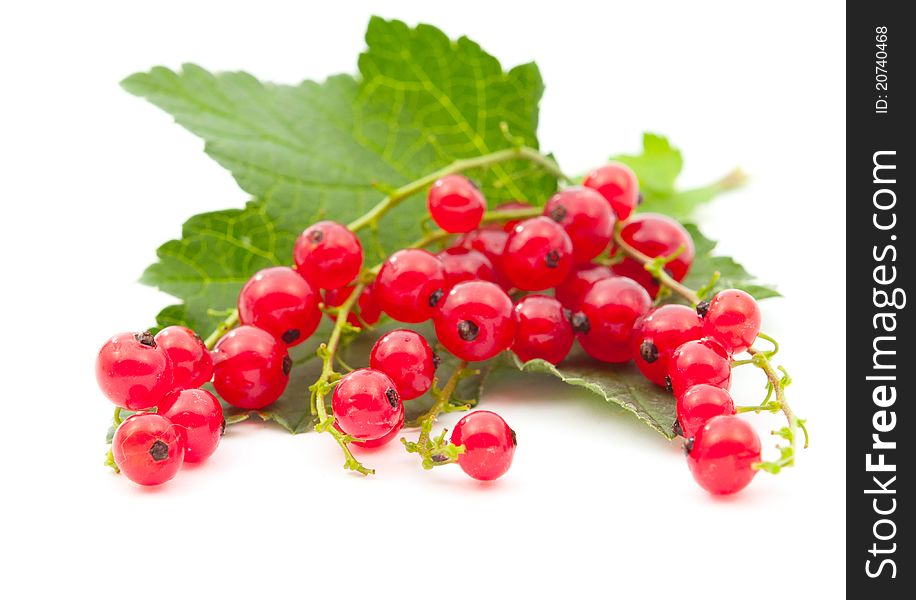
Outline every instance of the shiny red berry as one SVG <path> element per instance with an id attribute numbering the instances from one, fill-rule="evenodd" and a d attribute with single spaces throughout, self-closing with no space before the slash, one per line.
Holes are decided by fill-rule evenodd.
<path id="1" fill-rule="evenodd" d="M 555 289 L 555 297 L 567 308 L 573 311 L 579 310 L 582 298 L 594 282 L 613 276 L 610 268 L 603 265 L 597 265 L 590 262 L 573 267 L 569 274 Z"/>
<path id="2" fill-rule="evenodd" d="M 348 315 L 347 321 L 351 326 L 362 328 L 366 325 L 375 325 L 381 317 L 381 310 L 375 297 L 373 283 L 363 288 L 355 306 Z M 342 287 L 324 291 L 324 304 L 329 307 L 338 307 L 344 304 L 355 288 L 354 284 Z M 331 321 L 336 322 L 336 314 L 327 314 Z"/>
<path id="3" fill-rule="evenodd" d="M 188 389 L 171 393 L 159 406 L 158 413 L 171 421 L 182 433 L 185 449 L 184 461 L 191 463 L 200 462 L 212 455 L 217 447 L 225 427 L 225 422 L 221 405 L 214 395 L 202 389 Z"/>
<path id="4" fill-rule="evenodd" d="M 436 257 L 423 249 L 405 249 L 394 253 L 384 262 L 377 276 L 375 284 L 375 296 L 381 309 L 395 320 L 407 323 L 418 323 L 429 319 L 440 304 L 446 290 L 446 276 L 442 262 Z"/>
<path id="5" fill-rule="evenodd" d="M 496 272 L 492 263 L 484 254 L 476 250 L 470 250 L 459 247 L 451 247 L 437 254 L 444 267 L 447 279 L 447 286 L 451 287 L 460 282 L 470 280 L 481 280 L 494 282 L 498 281 Z"/>
<path id="6" fill-rule="evenodd" d="M 159 485 L 168 481 L 176 475 L 184 461 L 184 442 L 179 428 L 164 416 L 152 413 L 138 413 L 124 420 L 115 432 L 112 441 L 112 453 L 115 463 L 122 474 L 135 483 L 147 486 Z"/>
<path id="7" fill-rule="evenodd" d="M 690 387 L 701 384 L 708 384 L 728 390 L 731 382 L 731 368 L 729 355 L 719 343 L 709 337 L 698 340 L 688 341 L 677 348 L 672 354 L 668 364 L 668 383 L 676 398 L 680 397 Z"/>
<path id="8" fill-rule="evenodd" d="M 511 282 L 501 269 L 501 260 L 509 234 L 500 228 L 493 226 L 474 230 L 459 237 L 455 246 L 478 251 L 488 258 L 495 269 L 499 285 L 507 289 L 513 286 Z"/>
<path id="9" fill-rule="evenodd" d="M 661 386 L 665 386 L 668 373 L 668 364 L 671 354 L 683 343 L 703 337 L 703 330 L 700 320 L 695 311 L 686 306 L 671 304 L 654 309 L 635 322 L 630 345 L 633 358 L 640 371 L 651 381 Z"/>
<path id="10" fill-rule="evenodd" d="M 217 342 L 213 350 L 214 368 L 214 387 L 221 398 L 228 403 L 239 408 L 255 410 L 263 408 L 277 400 L 286 388 L 292 363 L 283 344 L 266 331 L 250 326 L 243 325 L 230 331 Z"/>
<path id="11" fill-rule="evenodd" d="M 689 234 L 680 223 L 664 215 L 647 213 L 637 215 L 628 221 L 621 231 L 621 237 L 627 244 L 652 258 L 663 256 L 671 256 L 680 251 L 676 258 L 666 264 L 665 269 L 674 280 L 681 281 L 685 277 L 692 263 L 695 253 L 693 241 Z M 641 263 L 628 257 L 611 267 L 615 274 L 632 278 L 645 287 L 653 298 L 658 294 L 658 284 Z"/>
<path id="12" fill-rule="evenodd" d="M 560 302 L 554 298 L 542 295 L 530 295 L 521 299 L 514 309 L 517 326 L 515 338 L 511 349 L 523 363 L 533 359 L 542 359 L 556 365 L 568 355 L 574 340 L 574 333 L 568 317 L 568 311 L 564 309 Z"/>
<path id="13" fill-rule="evenodd" d="M 548 217 L 540 216 L 520 222 L 509 235 L 501 261 L 501 269 L 516 288 L 529 291 L 538 291 L 554 287 L 563 281 L 569 273 L 574 263 L 572 242 L 563 227 Z"/>
<path id="14" fill-rule="evenodd" d="M 98 384 L 104 394 L 116 405 L 131 410 L 144 410 L 156 406 L 173 388 L 173 365 L 166 351 L 156 343 L 154 336 L 148 332 L 136 333 L 129 332 L 115 335 L 106 342 L 99 352 L 96 362 L 96 376 Z"/>
<path id="15" fill-rule="evenodd" d="M 722 495 L 735 493 L 746 487 L 757 473 L 753 466 L 761 461 L 761 443 L 758 435 L 747 422 L 736 416 L 716 416 L 704 424 L 688 444 L 687 462 L 692 475 L 699 485 L 712 494 Z"/>
<path id="16" fill-rule="evenodd" d="M 573 315 L 572 324 L 577 333 L 577 338 L 584 351 L 594 358 L 605 362 L 620 363 L 629 361 L 631 357 L 630 344 L 631 333 L 636 320 L 647 312 L 651 306 L 651 300 L 645 290 L 632 280 L 622 277 L 613 277 L 595 282 L 582 299 L 580 309 L 581 315 Z"/>
<path id="17" fill-rule="evenodd" d="M 583 181 L 583 185 L 596 190 L 606 199 L 617 218 L 622 221 L 628 219 L 639 202 L 639 191 L 638 180 L 634 172 L 627 166 L 621 163 L 612 162 L 589 173 Z"/>
<path id="18" fill-rule="evenodd" d="M 370 353 L 370 367 L 389 376 L 403 401 L 411 400 L 420 396 L 429 390 L 432 385 L 438 360 L 425 338 L 417 332 L 407 329 L 396 329 L 382 336 L 375 344 Z"/>
<path id="19" fill-rule="evenodd" d="M 466 281 L 453 287 L 447 295 L 439 311 L 434 318 L 435 328 L 438 339 L 447 350 L 460 359 L 468 361 L 480 361 L 490 359 L 511 346 L 516 330 L 516 324 L 513 313 L 513 303 L 504 290 L 494 283 L 481 281 Z"/>
<path id="20" fill-rule="evenodd" d="M 574 262 L 579 263 L 589 261 L 603 252 L 612 238 L 615 219 L 607 201 L 596 191 L 590 188 L 579 186 L 575 186 L 557 192 L 547 203 L 544 209 L 544 214 L 562 226 L 572 241 Z"/>
<path id="21" fill-rule="evenodd" d="M 697 312 L 702 318 L 704 331 L 706 335 L 715 339 L 730 353 L 744 352 L 754 343 L 760 330 L 761 316 L 758 304 L 751 295 L 741 290 L 727 289 L 719 292 L 708 302 L 701 302 L 697 307 Z"/>
<path id="22" fill-rule="evenodd" d="M 402 430 L 405 418 L 405 411 L 400 411 L 400 418 L 398 422 L 390 432 L 379 438 L 371 440 L 355 440 L 351 443 L 364 449 L 372 449 L 381 447 L 396 439 L 398 435 Z"/>
<path id="23" fill-rule="evenodd" d="M 345 433 L 365 441 L 376 440 L 387 435 L 403 421 L 404 408 L 394 383 L 385 373 L 372 369 L 357 369 L 343 376 L 334 389 L 332 400 L 332 408 L 338 428 Z"/>
<path id="24" fill-rule="evenodd" d="M 450 439 L 452 444 L 465 447 L 465 451 L 458 456 L 458 464 L 467 475 L 481 481 L 495 480 L 507 472 L 511 465 L 517 444 L 516 434 L 498 414 L 484 410 L 468 413 L 456 424 Z"/>
<path id="25" fill-rule="evenodd" d="M 429 190 L 428 199 L 428 209 L 433 220 L 444 230 L 451 233 L 463 233 L 468 232 L 478 227 L 486 209 L 486 202 L 484 196 L 471 181 L 460 175 L 448 175 L 436 181 Z"/>
<path id="26" fill-rule="evenodd" d="M 332 289 L 342 287 L 350 283 L 359 275 L 363 262 L 363 252 L 361 244 L 357 236 L 342 224 L 331 221 L 320 221 L 305 229 L 296 241 L 293 254 L 296 267 L 300 274 L 320 289 Z"/>
<path id="27" fill-rule="evenodd" d="M 173 365 L 173 390 L 179 390 L 200 387 L 212 378 L 213 369 L 211 356 L 200 336 L 188 328 L 180 326 L 169 326 L 159 331 L 154 338 L 156 342 L 168 355 Z"/>
<path id="28" fill-rule="evenodd" d="M 271 267 L 259 271 L 249 279 L 239 294 L 238 303 L 239 319 L 242 324 L 257 327 L 266 331 L 290 347 L 303 342 L 316 330 L 321 318 L 321 312 L 319 308 L 320 295 L 305 278 L 293 269 L 288 267 Z"/>
<path id="29" fill-rule="evenodd" d="M 677 400 L 676 408 L 678 433 L 688 438 L 693 437 L 704 424 L 715 416 L 735 414 L 735 406 L 731 396 L 728 391 L 722 388 L 707 384 L 700 384 L 688 388 Z"/>
<path id="30" fill-rule="evenodd" d="M 530 209 L 532 205 L 518 200 L 514 200 L 500 204 L 491 210 L 495 213 L 520 210 L 523 209 Z M 508 220 L 503 223 L 503 230 L 507 232 L 511 232 L 517 224 L 524 220 L 522 217 Z"/>

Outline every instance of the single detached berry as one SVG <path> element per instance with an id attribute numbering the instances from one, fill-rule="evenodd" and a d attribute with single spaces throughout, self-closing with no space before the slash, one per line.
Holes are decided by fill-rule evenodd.
<path id="1" fill-rule="evenodd" d="M 459 237 L 455 246 L 480 252 L 488 258 L 496 271 L 497 281 L 501 287 L 508 289 L 512 287 L 511 280 L 501 271 L 501 260 L 509 234 L 496 226 L 487 226 L 472 231 Z"/>
<path id="2" fill-rule="evenodd" d="M 414 399 L 422 395 L 431 388 L 435 374 L 437 359 L 425 338 L 417 332 L 407 329 L 397 329 L 386 334 L 376 342 L 370 353 L 370 367 L 389 376 L 403 401 Z"/>
<path id="3" fill-rule="evenodd" d="M 184 442 L 179 428 L 164 416 L 152 413 L 138 413 L 124 420 L 115 432 L 111 448 L 114 461 L 121 473 L 134 482 L 141 485 L 150 486 L 162 484 L 173 478 L 182 466 L 185 454 Z"/>
<path id="4" fill-rule="evenodd" d="M 531 205 L 525 202 L 517 200 L 506 202 L 501 204 L 492 209 L 495 213 L 526 209 L 530 209 Z M 517 224 L 524 220 L 523 218 L 516 218 L 514 219 L 509 219 L 503 223 L 503 230 L 507 232 L 511 232 Z"/>
<path id="5" fill-rule="evenodd" d="M 697 432 L 695 438 L 688 445 L 687 463 L 693 476 L 699 485 L 712 494 L 722 495 L 735 493 L 746 487 L 754 477 L 757 471 L 752 466 L 761 461 L 761 443 L 758 435 L 747 422 L 736 416 L 719 416 L 711 419 Z"/>
<path id="6" fill-rule="evenodd" d="M 628 219 L 639 202 L 639 191 L 638 180 L 634 172 L 628 167 L 622 163 L 612 162 L 589 173 L 583 182 L 584 186 L 594 189 L 604 197 L 619 220 L 623 221 Z"/>
<path id="7" fill-rule="evenodd" d="M 516 332 L 516 324 L 513 313 L 513 303 L 504 290 L 494 283 L 481 281 L 467 281 L 454 286 L 447 295 L 439 311 L 434 318 L 435 328 L 438 339 L 447 350 L 460 359 L 468 361 L 482 361 L 493 357 L 511 346 Z"/>
<path id="8" fill-rule="evenodd" d="M 481 481 L 492 481 L 506 473 L 511 465 L 517 444 L 516 434 L 498 414 L 484 410 L 468 413 L 456 424 L 450 439 L 452 444 L 465 447 L 465 451 L 458 456 L 458 464 L 467 475 Z"/>
<path id="9" fill-rule="evenodd" d="M 569 273 L 574 263 L 572 242 L 563 227 L 551 219 L 541 216 L 520 222 L 509 235 L 501 261 L 502 272 L 507 276 L 514 286 L 522 290 L 537 291 L 554 287 L 563 281 Z"/>
<path id="10" fill-rule="evenodd" d="M 731 373 L 730 356 L 722 346 L 714 340 L 709 338 L 686 342 L 677 348 L 672 354 L 668 364 L 668 374 L 670 387 L 677 399 L 691 387 L 700 384 L 708 384 L 728 390 L 731 382 Z"/>
<path id="11" fill-rule="evenodd" d="M 620 363 L 629 361 L 631 357 L 630 344 L 631 333 L 636 320 L 647 312 L 651 306 L 651 300 L 647 292 L 635 282 L 625 277 L 613 277 L 596 281 L 582 299 L 580 309 L 581 315 L 573 317 L 572 323 L 577 334 L 577 338 L 584 351 L 594 358 L 605 362 Z"/>
<path id="12" fill-rule="evenodd" d="M 213 373 L 212 359 L 209 351 L 199 336 L 188 328 L 180 326 L 169 326 L 159 331 L 154 338 L 156 342 L 168 355 L 173 365 L 173 389 L 177 390 L 193 388 L 197 388 L 210 381 Z"/>
<path id="13" fill-rule="evenodd" d="M 668 257 L 677 254 L 676 258 L 667 263 L 664 268 L 673 279 L 680 282 L 685 277 L 692 263 L 695 253 L 693 241 L 686 229 L 676 221 L 664 215 L 647 213 L 637 215 L 630 219 L 622 229 L 620 234 L 625 243 L 652 258 L 663 256 Z M 641 263 L 627 257 L 611 267 L 614 273 L 623 276 L 630 277 L 645 287 L 653 298 L 657 295 L 659 286 L 657 282 Z"/>
<path id="14" fill-rule="evenodd" d="M 171 393 L 160 405 L 157 413 L 167 418 L 181 431 L 185 449 L 184 462 L 194 463 L 202 461 L 214 453 L 219 443 L 225 427 L 225 422 L 221 405 L 214 395 L 202 389 L 188 389 Z"/>
<path id="15" fill-rule="evenodd" d="M 217 342 L 212 353 L 214 362 L 214 387 L 221 398 L 230 404 L 239 408 L 254 410 L 265 407 L 277 400 L 286 388 L 292 363 L 284 345 L 268 332 L 255 327 L 243 325 L 230 331 Z"/>
<path id="16" fill-rule="evenodd" d="M 474 280 L 480 280 L 498 282 L 496 271 L 491 261 L 482 252 L 459 247 L 452 247 L 438 253 L 437 257 L 441 260 L 445 270 L 447 281 L 447 286 L 451 287 L 463 281 Z"/>
<path id="17" fill-rule="evenodd" d="M 387 435 L 403 421 L 403 405 L 393 381 L 383 372 L 372 369 L 357 369 L 343 376 L 334 389 L 332 400 L 332 408 L 338 428 L 345 433 L 365 441 L 377 440 Z"/>
<path id="18" fill-rule="evenodd" d="M 136 333 L 128 332 L 115 335 L 104 344 L 99 352 L 96 362 L 96 376 L 98 384 L 104 394 L 116 405 L 131 410 L 144 410 L 156 406 L 173 388 L 173 365 L 166 351 L 157 344 L 153 335 L 148 332 Z"/>
<path id="19" fill-rule="evenodd" d="M 671 354 L 683 343 L 703 337 L 703 329 L 699 318 L 695 311 L 685 306 L 672 304 L 653 309 L 635 323 L 630 345 L 634 362 L 643 374 L 651 381 L 661 386 L 665 386 L 668 373 L 668 364 Z"/>
<path id="20" fill-rule="evenodd" d="M 363 288 L 356 305 L 350 312 L 347 319 L 348 323 L 355 327 L 362 328 L 366 325 L 375 325 L 381 317 L 381 310 L 375 297 L 373 283 Z M 326 290 L 324 294 L 324 304 L 329 307 L 339 307 L 344 304 L 355 288 L 354 284 L 340 288 Z M 330 313 L 328 317 L 336 323 L 336 315 Z"/>
<path id="21" fill-rule="evenodd" d="M 321 318 L 321 312 L 319 308 L 320 295 L 305 278 L 292 268 L 286 267 L 270 267 L 257 272 L 245 285 L 239 294 L 238 303 L 239 318 L 242 324 L 255 326 L 268 332 L 290 347 L 303 342 L 316 330 Z"/>
<path id="22" fill-rule="evenodd" d="M 437 257 L 422 249 L 405 249 L 394 253 L 384 262 L 377 276 L 375 284 L 375 297 L 382 310 L 395 320 L 407 323 L 417 323 L 430 319 L 441 302 L 446 290 L 446 275 L 442 263 Z"/>
<path id="23" fill-rule="evenodd" d="M 529 295 L 520 300 L 514 309 L 517 326 L 515 338 L 511 349 L 523 363 L 533 359 L 542 359 L 556 365 L 568 355 L 574 340 L 573 328 L 569 320 L 569 313 L 556 298 L 540 295 Z"/>
<path id="24" fill-rule="evenodd" d="M 332 289 L 342 287 L 350 283 L 359 275 L 363 262 L 363 252 L 361 244 L 357 236 L 343 225 L 332 221 L 320 221 L 310 226 L 300 235 L 295 244 L 293 254 L 296 267 L 300 274 L 314 285 L 322 289 Z"/>
<path id="25" fill-rule="evenodd" d="M 706 335 L 715 339 L 730 353 L 744 352 L 754 343 L 760 330 L 761 316 L 758 304 L 751 295 L 741 290 L 733 289 L 719 291 L 709 303 L 701 302 L 697 307 L 697 311 L 702 317 L 704 331 Z"/>
<path id="26" fill-rule="evenodd" d="M 398 435 L 401 431 L 404 423 L 405 417 L 403 409 L 400 413 L 400 418 L 398 422 L 390 432 L 379 438 L 371 440 L 356 440 L 352 442 L 356 446 L 367 449 L 372 449 L 381 447 L 396 439 Z"/>
<path id="27" fill-rule="evenodd" d="M 706 422 L 717 416 L 735 414 L 735 407 L 731 396 L 728 391 L 722 388 L 706 384 L 700 384 L 688 388 L 677 400 L 677 423 L 680 430 L 680 434 L 687 438 L 693 437 Z"/>
<path id="28" fill-rule="evenodd" d="M 582 298 L 594 282 L 612 276 L 611 269 L 605 266 L 588 263 L 574 266 L 566 278 L 555 289 L 555 296 L 561 303 L 565 307 L 572 311 L 579 310 Z"/>
<path id="29" fill-rule="evenodd" d="M 460 175 L 448 175 L 436 181 L 429 190 L 428 199 L 428 209 L 433 220 L 444 230 L 451 233 L 463 233 L 471 231 L 480 225 L 486 208 L 486 202 L 484 196 L 471 181 Z"/>
<path id="30" fill-rule="evenodd" d="M 573 258 L 576 263 L 587 262 L 603 252 L 612 238 L 615 219 L 608 203 L 598 192 L 590 188 L 579 186 L 575 186 L 559 191 L 549 200 L 544 209 L 544 215 L 552 219 L 562 226 L 571 239 L 573 247 Z"/>

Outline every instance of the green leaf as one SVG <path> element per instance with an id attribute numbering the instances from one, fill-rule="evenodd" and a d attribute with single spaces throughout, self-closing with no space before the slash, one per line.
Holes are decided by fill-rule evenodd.
<path id="1" fill-rule="evenodd" d="M 716 272 L 720 274 L 712 293 L 719 290 L 729 288 L 743 289 L 758 300 L 781 296 L 774 286 L 760 283 L 740 264 L 730 257 L 713 255 L 716 243 L 703 235 L 695 224 L 683 224 L 694 241 L 696 254 L 690 270 L 683 282 L 687 286 L 697 290 L 709 283 Z"/>
<path id="2" fill-rule="evenodd" d="M 587 389 L 608 401 L 617 404 L 632 413 L 656 431 L 669 439 L 675 439 L 672 427 L 676 418 L 675 403 L 673 395 L 645 378 L 633 364 L 615 365 L 599 362 L 585 355 L 581 350 L 575 349 L 568 357 L 557 366 L 540 359 L 531 360 L 523 364 L 513 353 L 506 353 L 510 363 L 523 372 L 544 373 L 557 378 L 566 383 Z"/>
<path id="3" fill-rule="evenodd" d="M 173 115 L 177 122 L 205 140 L 205 152 L 232 172 L 240 186 L 257 198 L 244 208 L 195 216 L 185 224 L 182 239 L 165 243 L 158 251 L 159 261 L 146 270 L 141 280 L 183 300 L 185 308 L 171 307 L 161 314 L 160 325 L 183 322 L 204 334 L 220 320 L 207 310 L 233 307 L 240 287 L 253 272 L 266 266 L 289 263 L 292 246 L 299 232 L 314 221 L 325 218 L 349 223 L 383 198 L 376 188 L 402 185 L 461 158 L 482 155 L 511 145 L 499 127 L 505 121 L 514 135 L 535 148 L 538 105 L 544 87 L 535 64 L 520 65 L 505 73 L 499 62 L 465 37 L 454 42 L 428 24 L 409 29 L 404 23 L 372 18 L 366 37 L 368 48 L 359 58 L 361 77 L 337 75 L 321 83 L 306 81 L 297 86 L 266 84 L 242 72 L 214 74 L 189 63 L 177 72 L 160 67 L 130 76 L 121 83 L 127 91 L 143 97 Z M 556 188 L 556 180 L 526 162 L 512 161 L 473 173 L 491 203 L 515 196 L 542 204 Z M 402 247 L 420 235 L 418 224 L 425 212 L 422 198 L 414 198 L 389 213 L 377 236 L 386 252 Z M 364 248 L 377 248 L 366 232 Z"/>

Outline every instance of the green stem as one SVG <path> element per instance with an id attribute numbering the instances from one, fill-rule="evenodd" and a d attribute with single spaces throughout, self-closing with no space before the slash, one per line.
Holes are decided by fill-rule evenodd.
<path id="1" fill-rule="evenodd" d="M 212 350 L 218 340 L 230 330 L 236 326 L 239 322 L 239 314 L 237 309 L 234 309 L 224 321 L 219 324 L 216 328 L 204 341 L 205 346 L 210 350 Z"/>
<path id="2" fill-rule="evenodd" d="M 123 421 L 121 417 L 121 411 L 122 411 L 121 407 L 116 407 L 114 410 L 113 420 L 114 426 L 116 429 Z"/>
<path id="3" fill-rule="evenodd" d="M 431 408 L 416 420 L 413 426 L 420 425 L 420 434 L 416 442 L 409 442 L 403 437 L 401 441 L 409 453 L 416 453 L 420 455 L 424 469 L 430 469 L 434 467 L 457 462 L 458 456 L 464 452 L 464 446 L 455 446 L 444 438 L 448 430 L 443 430 L 441 434 L 434 439 L 430 438 L 432 427 L 438 416 L 448 408 L 452 396 L 459 382 L 468 375 L 467 362 L 463 360 L 453 372 L 446 384 L 441 390 L 433 391 L 435 401 Z"/>
<path id="4" fill-rule="evenodd" d="M 482 223 L 498 222 L 519 219 L 524 219 L 542 215 L 544 210 L 543 207 L 532 206 L 532 207 L 502 210 L 490 210 L 485 213 L 482 219 Z"/>
<path id="5" fill-rule="evenodd" d="M 700 302 L 700 298 L 695 291 L 679 282 L 669 275 L 664 269 L 660 269 L 658 272 L 653 274 L 658 280 L 660 285 L 668 288 L 688 301 L 694 306 Z M 615 228 L 613 236 L 615 244 L 619 247 L 624 254 L 645 266 L 653 264 L 655 259 L 634 248 L 624 241 L 621 235 L 621 229 L 619 226 Z"/>
<path id="6" fill-rule="evenodd" d="M 480 168 L 506 161 L 519 159 L 531 161 L 559 179 L 568 180 L 567 176 L 561 171 L 554 160 L 529 147 L 523 146 L 498 151 L 477 157 L 457 160 L 445 167 L 404 185 L 392 191 L 388 195 L 365 214 L 352 222 L 348 226 L 350 230 L 356 232 L 377 222 L 386 213 L 414 194 L 421 191 L 442 177 L 476 168 Z"/>

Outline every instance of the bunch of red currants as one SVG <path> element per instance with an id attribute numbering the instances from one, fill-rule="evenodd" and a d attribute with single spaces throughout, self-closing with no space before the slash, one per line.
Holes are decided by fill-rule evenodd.
<path id="1" fill-rule="evenodd" d="M 172 478 L 183 461 L 202 460 L 215 450 L 224 423 L 218 400 L 199 386 L 211 380 L 216 393 L 231 406 L 257 411 L 276 401 L 286 388 L 291 366 L 288 349 L 311 337 L 324 313 L 336 320 L 335 308 L 352 302 L 346 323 L 359 330 L 375 325 L 384 315 L 408 325 L 432 320 L 440 346 L 463 362 L 485 361 L 509 349 L 523 361 L 542 359 L 555 365 L 567 357 L 575 341 L 593 358 L 608 363 L 634 362 L 648 379 L 671 390 L 677 399 L 677 432 L 688 438 L 688 463 L 697 482 L 712 493 L 732 493 L 748 485 L 760 460 L 760 439 L 738 416 L 729 393 L 732 354 L 747 350 L 757 337 L 761 314 L 753 298 L 741 290 L 724 290 L 693 308 L 672 304 L 652 307 L 660 288 L 659 277 L 638 258 L 658 259 L 667 277 L 679 282 L 686 276 L 694 257 L 693 239 L 677 221 L 659 214 L 632 214 L 639 201 L 637 178 L 627 166 L 613 162 L 590 173 L 582 184 L 556 192 L 536 217 L 531 206 L 521 202 L 503 204 L 487 214 L 485 197 L 468 178 L 452 174 L 435 181 L 428 193 L 428 213 L 445 234 L 457 236 L 438 255 L 415 246 L 392 253 L 379 267 L 366 270 L 360 239 L 344 225 L 330 221 L 315 222 L 300 235 L 293 250 L 295 267 L 272 267 L 259 271 L 243 286 L 238 299 L 239 324 L 217 340 L 211 352 L 188 328 L 168 327 L 156 334 L 121 334 L 108 341 L 98 356 L 97 376 L 104 393 L 120 407 L 140 412 L 123 421 L 115 434 L 112 449 L 115 462 L 123 473 L 140 484 L 157 484 Z M 396 438 L 404 423 L 404 404 L 433 389 L 438 357 L 424 336 L 410 329 L 397 329 L 381 337 L 370 352 L 369 367 L 350 371 L 335 381 L 331 405 L 335 427 L 359 447 L 379 447 Z M 510 468 L 516 445 L 516 434 L 496 413 L 475 410 L 459 421 L 451 436 L 462 470 L 478 480 L 495 480 Z"/>

